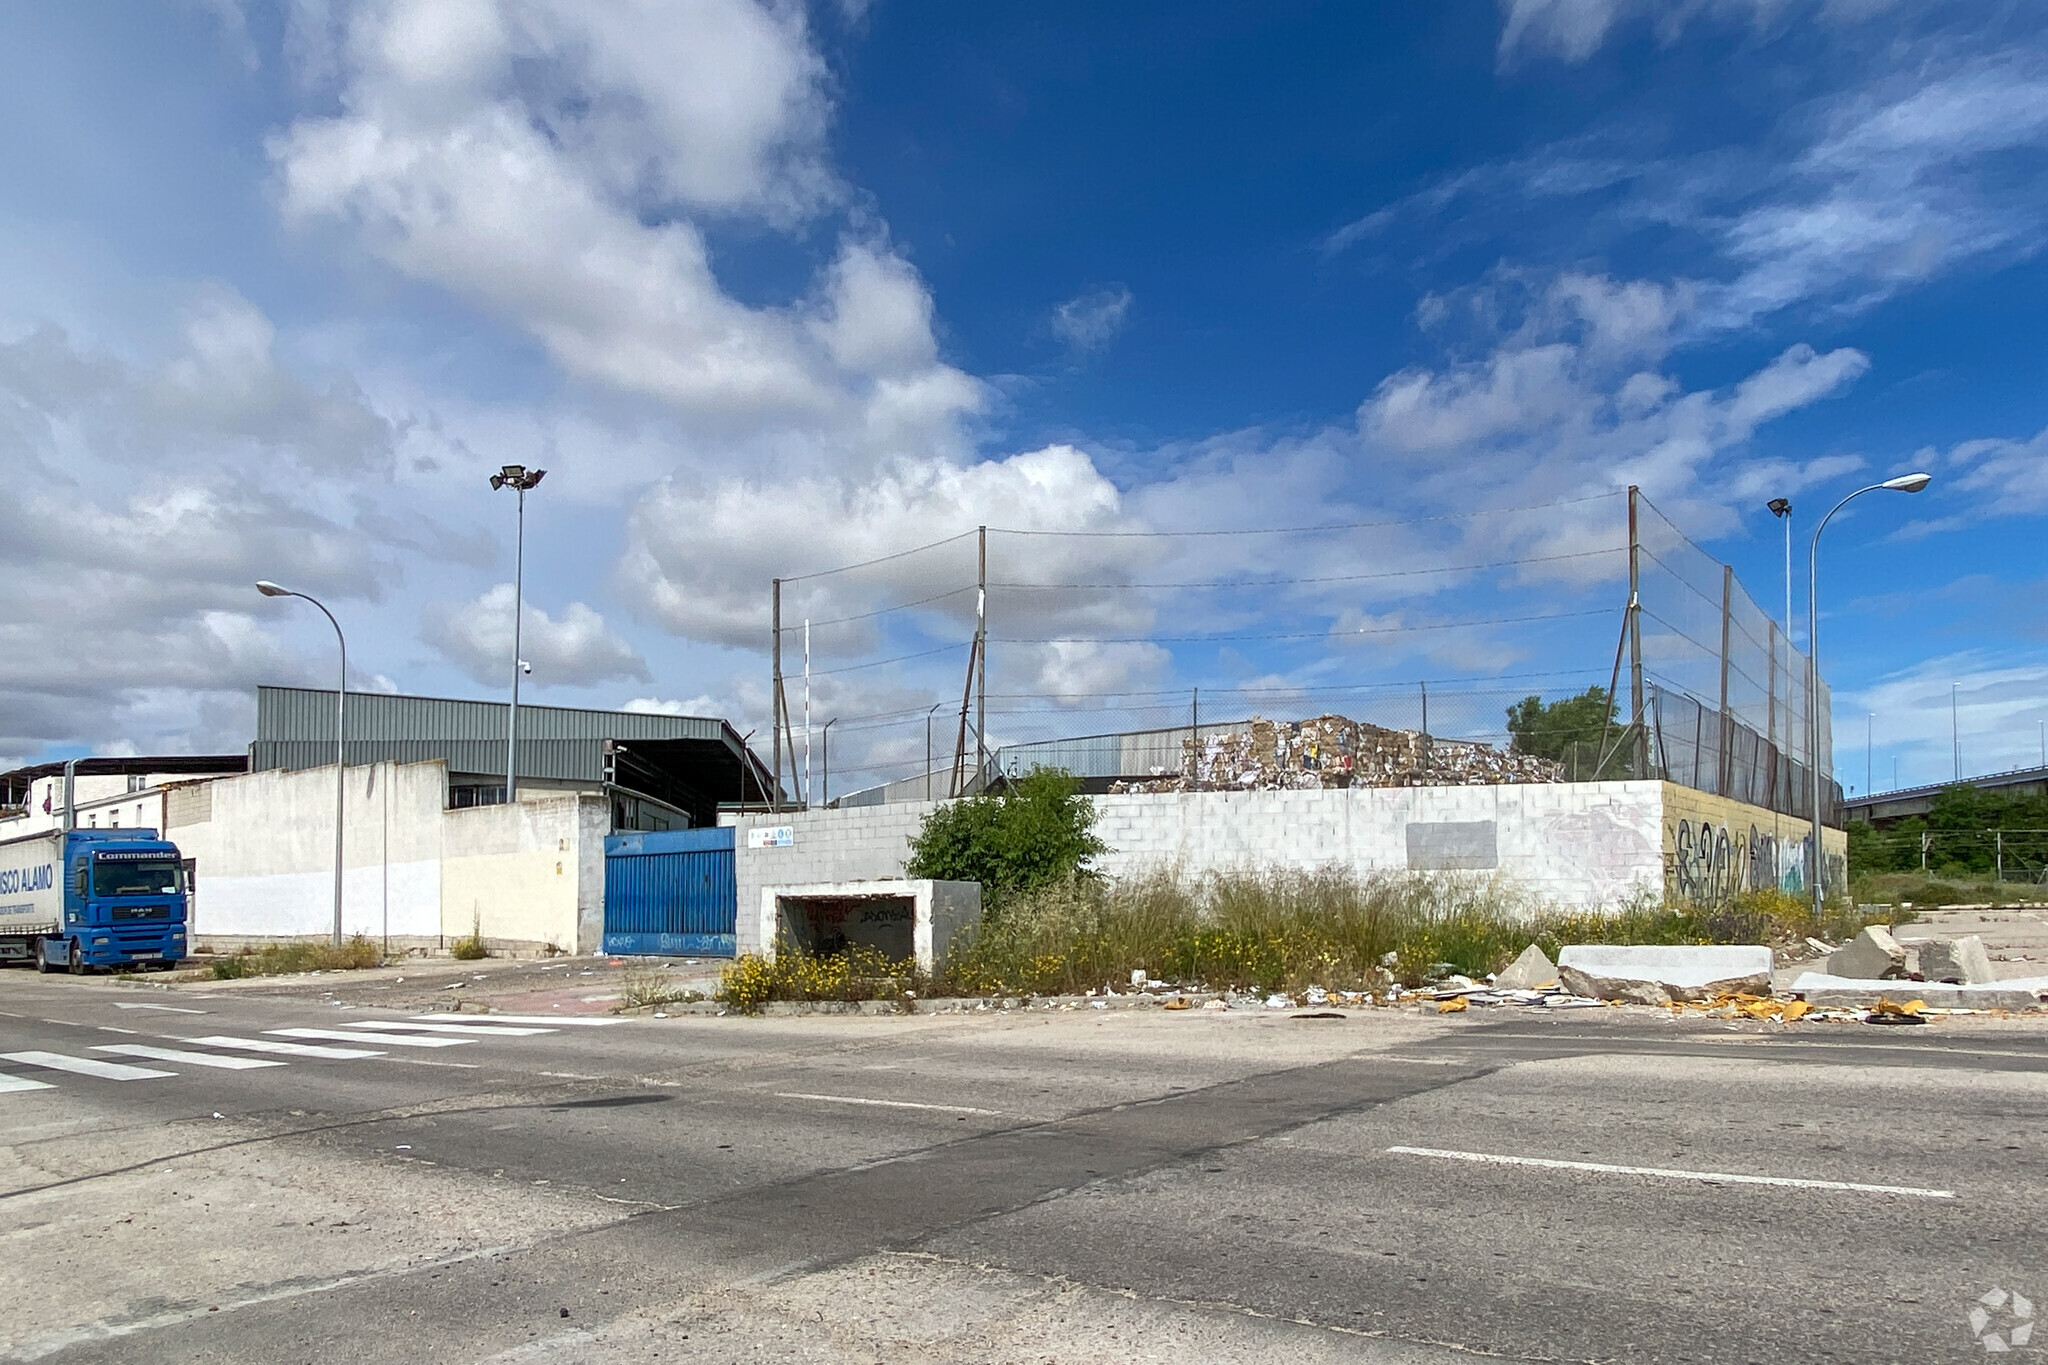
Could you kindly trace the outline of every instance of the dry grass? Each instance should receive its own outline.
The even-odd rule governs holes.
[[[319,971],[362,969],[382,965],[383,959],[378,945],[364,935],[355,935],[338,948],[328,942],[300,942],[266,945],[258,949],[245,948],[236,954],[212,963],[212,972],[215,980]]]

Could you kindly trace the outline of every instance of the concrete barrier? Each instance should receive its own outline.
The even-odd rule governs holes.
[[[1769,996],[1773,961],[1770,948],[1759,945],[1569,945],[1558,954],[1560,982],[1574,993],[1595,998],[1653,1004],[1710,999],[1721,993],[1747,992]]]
[[[1962,985],[1904,980],[1875,981],[1806,971],[1787,989],[1816,1007],[1867,1008],[1875,1005],[1882,996],[1900,1004],[1918,998],[1930,1008],[1999,1009],[2024,1010],[2041,1005],[2048,996],[2048,977],[2021,978],[1979,985]]]

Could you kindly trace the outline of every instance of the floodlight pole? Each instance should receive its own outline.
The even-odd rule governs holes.
[[[1871,491],[1920,492],[1932,479],[1927,473],[1913,473],[1861,488],[1844,497],[1820,520],[1811,538],[1809,560],[1809,631],[1807,704],[1809,735],[1808,753],[1811,781],[1810,826],[1811,830],[1810,879],[1811,903],[1817,923],[1824,908],[1822,829],[1823,783],[1820,760],[1821,729],[1819,707],[1817,558],[1820,536],[1833,516],[1851,501]]]
[[[333,614],[318,600],[306,594],[284,588],[264,579],[256,584],[259,592],[268,597],[295,597],[312,603],[329,621],[338,636],[339,672],[337,691],[336,790],[334,832],[334,870],[331,941],[338,949],[343,943],[344,828],[345,792],[346,644],[342,630]]]
[[[522,670],[521,657],[523,602],[523,543],[524,501],[526,494],[544,478],[546,470],[529,470],[522,465],[508,464],[489,478],[493,491],[510,486],[517,492],[517,512],[515,550],[515,595],[513,619],[512,682],[508,729],[505,798],[507,804],[515,803],[517,782],[516,761],[520,683]]]

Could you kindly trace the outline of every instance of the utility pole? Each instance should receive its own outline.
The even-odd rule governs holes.
[[[771,689],[774,793],[771,798],[771,810],[779,812],[782,787],[782,675],[781,578],[771,580],[772,685]]]
[[[1951,689],[1953,778],[1959,784],[1961,780],[1961,773],[1958,712],[1957,707],[1957,690],[1960,684],[1952,682]]]
[[[1866,780],[1865,791],[1867,796],[1874,791],[1872,773],[1874,734],[1874,713],[1867,713],[1866,744]]]
[[[1630,619],[1630,653],[1632,724],[1635,732],[1635,759],[1633,777],[1641,779],[1647,776],[1649,769],[1648,739],[1644,722],[1644,689],[1640,618],[1640,544],[1638,511],[1639,487],[1631,484],[1628,488],[1628,564]]]
[[[978,527],[978,568],[977,623],[975,651],[978,669],[975,708],[975,724],[977,744],[977,772],[985,786],[987,762],[985,715],[987,641],[987,526]]]
[[[811,642],[810,619],[806,617],[803,624],[803,694],[804,746],[803,799],[804,807],[809,808],[813,789],[811,783]]]

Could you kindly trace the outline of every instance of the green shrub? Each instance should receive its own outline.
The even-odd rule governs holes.
[[[914,878],[972,881],[982,884],[985,910],[998,912],[1018,894],[1089,874],[1089,861],[1107,848],[1093,833],[1094,807],[1080,792],[1078,782],[1063,770],[1039,768],[1007,783],[1002,789],[940,806],[927,816],[913,840],[905,875]]]
[[[488,946],[478,932],[471,935],[451,942],[449,946],[450,955],[459,960],[471,961],[488,958],[491,954]]]

